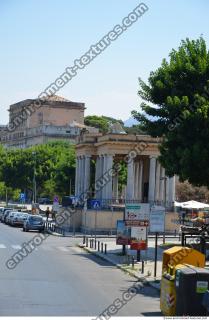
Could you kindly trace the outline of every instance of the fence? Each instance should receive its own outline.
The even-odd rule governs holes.
[[[60,227],[55,225],[55,224],[49,222],[45,222],[45,231],[55,232],[64,236],[65,236],[65,231],[64,229]]]

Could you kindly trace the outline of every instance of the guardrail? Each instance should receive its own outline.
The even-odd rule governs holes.
[[[64,236],[65,236],[65,230],[62,228],[58,226],[57,226],[54,224],[50,222],[45,222],[45,230],[48,231],[55,232]]]

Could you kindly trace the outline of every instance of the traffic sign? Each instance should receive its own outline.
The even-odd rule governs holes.
[[[59,198],[56,194],[56,196],[54,196],[53,202],[55,203],[53,204],[58,203],[59,203]]]
[[[19,199],[22,201],[25,201],[26,200],[26,196],[25,193],[20,193]]]
[[[101,201],[99,200],[94,199],[96,200],[91,200],[91,207],[95,209],[100,209],[101,207]]]

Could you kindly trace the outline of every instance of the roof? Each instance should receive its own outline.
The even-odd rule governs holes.
[[[54,101],[69,102],[73,102],[63,97],[56,95],[52,95],[50,96],[49,96],[45,99],[48,101]]]

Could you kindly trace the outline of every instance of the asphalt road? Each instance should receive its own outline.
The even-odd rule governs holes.
[[[85,252],[81,249],[76,247],[77,239],[50,236],[35,250],[26,257],[13,269],[7,269],[5,262],[21,248],[22,244],[31,240],[38,233],[23,233],[22,229],[10,227],[0,223],[0,259],[1,263],[0,272],[0,316],[98,316],[108,309],[108,315],[111,311],[107,308],[117,299],[121,300],[111,309],[115,316],[156,316],[160,315],[159,304],[159,293],[154,289],[150,287],[141,287],[131,295],[124,295],[127,290],[134,285],[139,285],[135,279],[125,274],[108,263]]]

